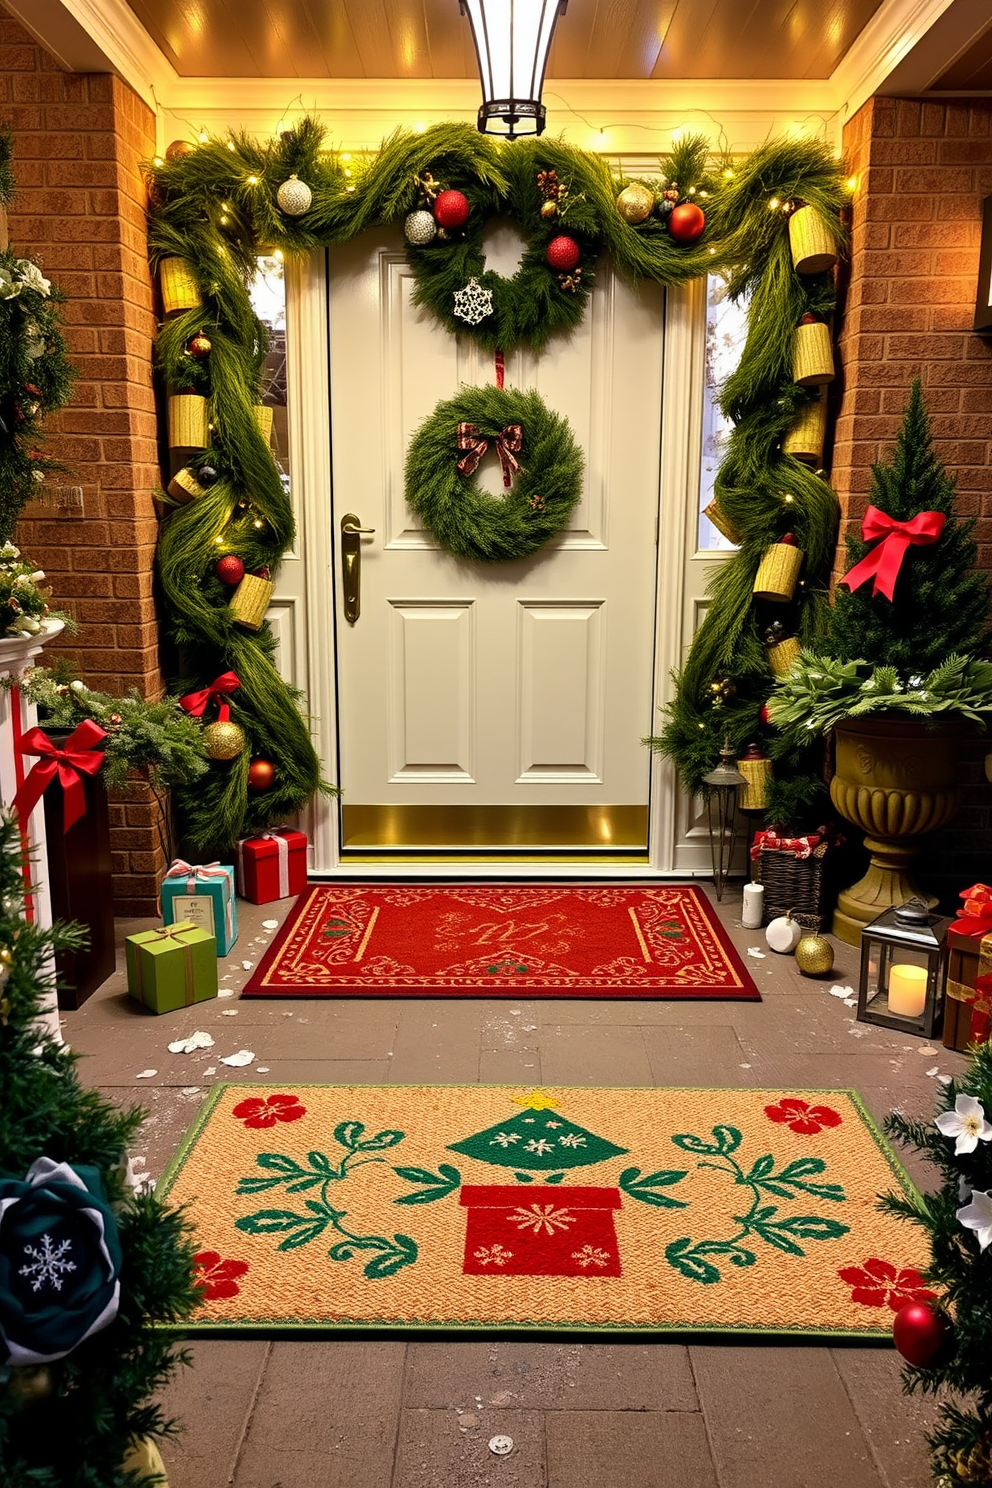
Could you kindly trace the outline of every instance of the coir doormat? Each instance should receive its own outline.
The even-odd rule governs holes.
[[[193,1328],[246,1333],[289,1329],[622,1330],[890,1338],[893,1313],[907,1301],[930,1296],[919,1276],[927,1251],[922,1231],[877,1209],[876,1195],[892,1188],[912,1192],[908,1179],[854,1092],[807,1090],[556,1088],[536,1092],[509,1086],[225,1086],[215,1087],[158,1190],[186,1208],[197,1234],[202,1306]]]
[[[408,885],[377,886],[323,884],[308,886],[246,987],[244,996],[433,996],[759,999],[760,994],[701,891],[693,886],[623,887]]]

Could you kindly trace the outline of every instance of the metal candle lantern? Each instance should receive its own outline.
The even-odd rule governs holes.
[[[902,905],[888,909],[862,930],[860,978],[857,1019],[932,1038],[942,1015],[947,963],[946,937],[950,919],[932,913],[924,900],[915,898]]]
[[[720,753],[720,763],[703,777],[703,783],[708,787],[707,810],[714,881],[717,899],[721,900],[731,866],[736,837],[738,792],[746,783],[745,778],[736,767],[734,750],[726,739]]]

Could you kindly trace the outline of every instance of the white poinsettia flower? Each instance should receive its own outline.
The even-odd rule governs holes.
[[[17,261],[16,268],[22,283],[47,297],[51,291],[51,282],[44,277],[37,265],[26,259]]]
[[[984,1108],[974,1096],[962,1093],[957,1095],[954,1109],[944,1113],[935,1120],[935,1124],[944,1136],[956,1138],[955,1156],[974,1152],[979,1141],[992,1141],[992,1124],[985,1120]]]
[[[4,267],[0,266],[0,299],[12,299],[19,295],[22,285],[13,279],[12,275]]]
[[[964,1227],[976,1232],[980,1248],[983,1252],[992,1242],[992,1192],[988,1191],[974,1190],[968,1205],[956,1211],[956,1217]]]

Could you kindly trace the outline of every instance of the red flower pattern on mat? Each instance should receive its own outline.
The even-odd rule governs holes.
[[[256,1129],[273,1127],[278,1122],[290,1122],[299,1119],[306,1114],[306,1107],[302,1105],[298,1097],[291,1094],[274,1094],[265,1099],[257,1097],[245,1099],[233,1108],[232,1115],[243,1121],[246,1127]]]
[[[218,1251],[204,1251],[194,1254],[194,1280],[201,1290],[203,1301],[231,1298],[239,1294],[240,1290],[237,1279],[243,1277],[249,1270],[249,1263],[234,1259],[223,1259]]]
[[[923,1301],[934,1298],[937,1294],[925,1287],[922,1276],[914,1267],[898,1269],[889,1262],[875,1258],[867,1258],[862,1265],[843,1268],[838,1271],[840,1278],[852,1288],[851,1300],[870,1307],[880,1308],[887,1305],[894,1313],[907,1303]]]
[[[838,1112],[825,1105],[810,1106],[808,1102],[798,1097],[787,1097],[772,1105],[766,1106],[764,1110],[769,1119],[778,1123],[787,1124],[791,1130],[806,1135],[819,1133],[822,1129],[836,1127],[842,1123],[842,1118]]]

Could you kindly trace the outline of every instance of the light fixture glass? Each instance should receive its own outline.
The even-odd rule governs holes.
[[[992,333],[992,195],[984,199],[983,208],[974,330],[986,334]]]
[[[546,63],[558,16],[566,11],[567,0],[459,0],[461,12],[470,17],[484,99],[478,113],[478,130],[511,139],[525,135],[541,135],[547,114],[541,98]]]

